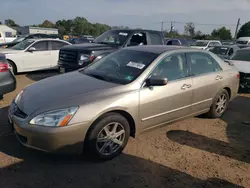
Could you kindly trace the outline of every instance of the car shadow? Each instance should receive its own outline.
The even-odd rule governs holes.
[[[249,146],[250,142],[250,125],[244,124],[244,121],[250,121],[249,110],[250,102],[250,98],[242,96],[239,96],[231,102],[225,114],[220,119],[227,123],[226,133],[229,141],[228,143],[204,136],[193,133],[188,131],[176,130],[172,130],[167,133],[167,137],[171,140],[180,144],[203,150],[214,153],[234,159],[245,162],[250,163],[250,150]]]
[[[95,161],[88,158],[83,158],[79,156],[70,155],[56,155],[48,154],[24,148],[21,144],[18,143],[8,124],[7,117],[7,108],[2,108],[0,111],[1,116],[0,133],[4,128],[5,132],[9,126],[9,133],[6,132],[0,136],[0,155],[1,159],[0,164],[0,187],[9,188],[19,188],[34,187],[38,188],[51,187],[69,188],[73,187],[98,188],[125,188],[156,187],[158,188],[169,187],[173,188],[178,187],[209,187],[213,188],[222,187],[229,188],[238,186],[222,179],[214,178],[210,178],[205,180],[194,177],[186,173],[168,167],[149,160],[127,154],[122,154],[118,157],[112,160],[104,162]]]
[[[45,70],[41,71],[38,71],[26,73],[26,76],[29,80],[30,79],[34,81],[38,81],[52,76],[59,75],[59,74],[57,70]]]

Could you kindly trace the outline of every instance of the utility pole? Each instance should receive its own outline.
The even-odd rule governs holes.
[[[238,38],[237,37],[238,30],[240,23],[240,19],[239,17],[237,23],[236,27],[234,39]]]
[[[162,20],[161,25],[161,31],[163,31],[164,22]]]
[[[173,23],[173,21],[171,21],[171,26],[170,33],[172,33],[174,28]]]

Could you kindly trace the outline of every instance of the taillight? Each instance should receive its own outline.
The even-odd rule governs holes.
[[[7,63],[0,62],[0,72],[5,72],[9,71],[9,67]]]
[[[240,73],[237,74],[237,79],[240,79]]]
[[[94,62],[95,57],[94,53],[93,55],[92,53],[89,58],[91,63],[93,60]]]

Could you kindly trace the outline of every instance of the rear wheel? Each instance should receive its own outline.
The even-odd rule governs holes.
[[[17,68],[14,62],[13,62],[9,60],[7,60],[10,71],[15,75],[17,74]]]
[[[127,144],[129,138],[130,132],[129,124],[127,120],[122,116],[120,114],[114,113],[108,113],[102,117],[96,122],[92,125],[85,141],[85,145],[88,151],[96,158],[104,160],[109,160],[119,155],[123,150]]]
[[[224,89],[222,91],[217,94],[214,100],[209,112],[208,111],[208,116],[212,118],[217,118],[221,117],[226,110],[228,106],[229,100],[229,96],[228,92]]]

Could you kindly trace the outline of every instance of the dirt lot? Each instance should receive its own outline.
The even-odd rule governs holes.
[[[108,187],[121,188],[131,188],[150,187],[154,188],[169,187],[179,187],[183,188],[190,187],[250,187],[250,125],[246,125],[241,122],[250,120],[250,114],[249,110],[250,102],[250,94],[241,94],[232,102],[226,114],[220,119],[213,120],[202,117],[192,118],[157,129],[139,136],[135,139],[131,138],[127,147],[122,155],[111,161],[101,163],[87,159],[83,159],[78,156],[73,156],[51,155],[27,149],[19,144],[10,130],[7,120],[7,106],[19,90],[25,86],[33,82],[55,74],[55,72],[23,74],[17,76],[18,82],[18,87],[16,91],[6,96],[4,100],[0,102],[0,187],[3,188],[67,188],[104,188]]]

